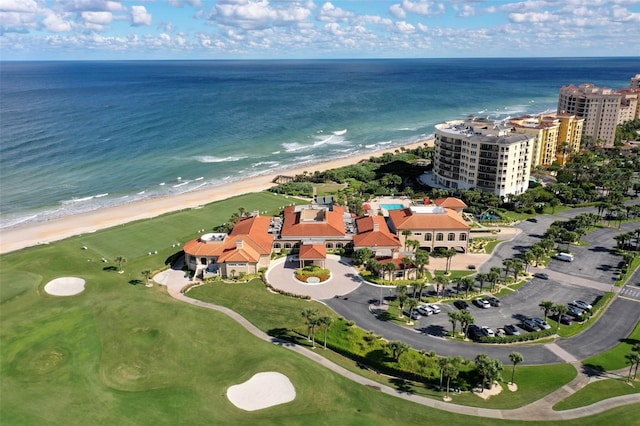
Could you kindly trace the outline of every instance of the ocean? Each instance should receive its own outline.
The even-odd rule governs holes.
[[[424,139],[433,134],[433,126],[441,121],[463,118],[471,114],[501,119],[524,114],[555,110],[560,86],[587,82],[615,88],[628,86],[631,77],[640,72],[640,58],[512,58],[508,59],[431,59],[262,61],[162,61],[0,62],[0,229],[143,199],[222,185],[235,180],[362,153],[375,151]]]

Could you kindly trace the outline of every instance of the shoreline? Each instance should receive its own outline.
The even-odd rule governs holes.
[[[408,144],[396,146],[383,150],[318,163],[301,167],[296,167],[256,177],[242,179],[229,184],[180,194],[147,199],[125,204],[62,217],[43,222],[35,222],[0,230],[0,255],[26,248],[61,240],[80,234],[89,233],[139,220],[153,218],[164,214],[197,207],[230,198],[237,195],[263,191],[275,185],[272,181],[276,176],[283,175],[295,176],[306,171],[310,173],[343,167],[387,153],[393,153],[401,148],[414,149],[425,145],[433,147],[434,139],[430,138]]]

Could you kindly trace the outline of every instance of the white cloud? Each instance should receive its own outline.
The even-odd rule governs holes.
[[[113,16],[111,12],[97,12],[85,11],[80,13],[84,21],[90,24],[93,24],[101,26],[108,25],[112,22]]]
[[[56,33],[63,32],[68,32],[72,31],[72,24],[61,16],[54,13],[49,13],[43,20],[42,22],[46,30]]]
[[[559,17],[546,11],[542,13],[535,12],[519,13],[513,13],[509,14],[509,18],[512,22],[519,23],[539,23],[550,22],[559,20]]]
[[[28,12],[37,12],[39,9],[38,5],[35,1],[31,0],[2,0],[0,3],[0,11],[4,13],[7,12],[17,12],[21,13]]]
[[[311,10],[297,2],[286,3],[284,6],[276,7],[271,6],[268,0],[222,0],[217,3],[211,16],[210,20],[219,24],[234,27],[238,27],[246,30],[259,29],[264,29],[273,26],[284,26],[301,22],[307,19],[311,14]]]
[[[390,13],[398,19],[404,19],[408,13],[411,13],[424,16],[436,15],[444,13],[446,9],[443,3],[438,3],[427,0],[420,0],[414,1],[408,0],[404,0],[399,4],[395,4],[390,7]]]
[[[317,17],[318,20],[324,22],[344,22],[356,15],[353,12],[347,11],[341,8],[337,8],[330,2],[326,2],[321,8]]]
[[[144,6],[131,6],[131,21],[133,26],[150,26],[152,21],[152,16],[147,10]]]

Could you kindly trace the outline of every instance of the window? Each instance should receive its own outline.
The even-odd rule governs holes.
[[[327,242],[325,245],[327,249],[333,249],[333,243]]]
[[[413,235],[419,236],[423,234],[420,232],[415,232]]]
[[[336,243],[336,248],[339,249],[343,248],[343,243]]]
[[[290,243],[285,243],[284,246],[285,249],[290,249],[292,248],[292,244]]]
[[[461,233],[459,236],[459,240],[462,241],[466,241],[467,239],[467,234],[465,233]]]
[[[274,243],[274,249],[279,249],[281,248],[281,244],[279,243]]]
[[[207,259],[206,257],[202,257],[200,260],[200,263],[203,265],[207,265]]]
[[[437,233],[436,236],[436,241],[443,241],[444,237],[443,233]]]
[[[449,233],[448,236],[448,241],[455,241],[455,234],[453,233]]]
[[[424,237],[424,240],[427,241],[432,241],[432,234],[430,233],[426,233]]]

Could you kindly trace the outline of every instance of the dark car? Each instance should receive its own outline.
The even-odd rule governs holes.
[[[544,280],[548,280],[549,278],[548,274],[544,273],[536,273],[535,272],[534,277],[539,278]]]
[[[482,337],[484,336],[482,330],[479,326],[475,324],[472,324],[468,326],[467,331],[467,337],[475,341],[477,341]]]
[[[488,297],[486,300],[491,304],[489,305],[496,307],[500,307],[501,305],[501,303],[499,299],[495,297],[491,296],[493,297]]]
[[[524,329],[531,332],[535,332],[540,331],[540,327],[531,319],[527,318],[522,321],[522,325]]]
[[[572,305],[567,305],[567,314],[578,320],[582,319],[582,318],[585,313],[585,311],[576,307]]]
[[[505,329],[506,334],[511,335],[520,335],[520,332],[516,326],[512,324],[508,324],[504,326],[504,331]]]
[[[462,300],[457,300],[454,302],[454,306],[459,309],[463,310],[464,309],[468,309],[469,305],[466,301]]]
[[[557,315],[557,314],[551,317],[551,318],[560,323],[566,325],[571,325],[573,322],[573,320],[569,315],[565,314]]]

